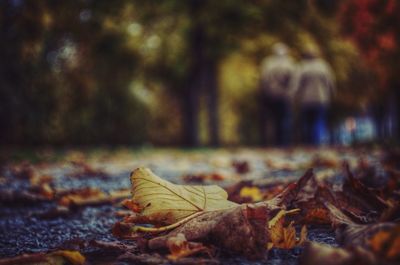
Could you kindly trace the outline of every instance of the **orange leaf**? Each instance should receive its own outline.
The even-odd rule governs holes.
[[[373,252],[379,254],[380,256],[390,260],[393,260],[400,257],[400,225],[396,225],[393,229],[384,231],[380,231],[371,237],[369,241],[370,246]]]

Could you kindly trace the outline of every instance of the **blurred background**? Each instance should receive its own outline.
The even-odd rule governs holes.
[[[264,134],[271,134],[270,129],[262,130],[263,103],[259,100],[262,94],[260,67],[265,57],[271,54],[273,45],[283,41],[289,48],[289,52],[296,62],[300,60],[303,52],[310,46],[317,48],[321,56],[331,67],[335,77],[336,92],[328,109],[328,143],[345,145],[366,142],[395,141],[399,139],[400,61],[400,2],[393,0],[235,0],[186,0],[141,1],[133,0],[78,0],[74,1],[32,0],[2,0],[0,4],[0,141],[3,146],[34,146],[97,145],[204,146],[275,145],[274,140],[263,142]],[[303,144],[297,132],[299,127],[299,107],[295,100],[292,107],[293,126],[290,130],[292,144]]]

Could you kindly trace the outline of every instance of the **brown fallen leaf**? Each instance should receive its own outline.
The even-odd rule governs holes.
[[[276,216],[269,221],[268,220],[267,228],[268,238],[267,249],[275,248],[290,249],[301,245],[305,242],[307,235],[307,231],[306,226],[303,226],[301,230],[299,239],[296,238],[296,231],[292,221],[286,228],[284,225],[285,220],[284,218],[289,212],[284,210],[280,210]]]
[[[134,230],[133,232],[132,226],[133,228],[133,224],[129,222],[119,221],[114,224],[112,229],[112,233],[115,237],[123,239],[134,239],[138,238],[138,236]]]
[[[19,256],[15,257],[9,258],[0,259],[0,265],[11,265],[40,264],[46,264],[47,260],[46,254],[42,253],[36,253],[34,254],[23,254]]]
[[[36,172],[33,165],[30,163],[26,161],[25,161],[17,165],[11,166],[9,169],[14,177],[21,179],[28,179],[28,180],[32,178],[36,175]]]
[[[331,224],[329,212],[326,207],[325,202],[328,202],[337,208],[342,209],[342,212],[352,220],[359,223],[370,223],[378,220],[383,213],[390,205],[367,188],[360,182],[354,178],[349,169],[347,164],[345,164],[345,171],[347,175],[346,182],[343,186],[343,190],[334,190],[326,183],[318,183],[311,169],[295,183],[291,184],[280,194],[273,199],[276,203],[289,209],[296,208],[300,208],[302,211],[298,217],[300,222],[310,224]]]
[[[31,191],[44,197],[49,199],[49,200],[53,199],[55,195],[55,191],[51,185],[52,184],[44,182],[37,185],[31,187],[30,190]]]
[[[115,212],[115,216],[120,217],[126,217],[131,215],[131,211],[129,210],[118,210]]]
[[[400,261],[400,225],[392,222],[367,224],[357,224],[339,209],[327,202],[326,205],[330,212],[333,222],[335,228],[336,238],[339,243],[345,247],[350,249],[354,246],[367,253],[375,263],[372,264],[389,264],[394,260]],[[379,260],[378,263],[374,261]]]
[[[266,224],[268,217],[268,210],[264,203],[238,206],[233,208],[204,212],[176,228],[166,235],[150,239],[147,246],[151,249],[155,249],[166,248],[169,238],[175,237],[181,233],[190,241],[202,242],[208,244],[212,244],[226,251],[244,255],[251,259],[255,259],[263,257],[265,253],[264,247],[267,241]]]
[[[218,173],[212,173],[208,174],[186,175],[181,178],[186,182],[191,183],[202,183],[208,181],[222,181],[226,179],[226,177],[225,176]]]
[[[289,249],[305,243],[307,231],[304,226],[300,233],[300,238],[296,239],[296,232],[293,221],[284,227],[284,215],[294,207],[305,206],[301,213],[303,217],[326,220],[343,228],[343,224],[352,229],[357,228],[350,214],[343,209],[338,207],[343,206],[342,197],[348,198],[342,193],[335,192],[328,186],[319,185],[311,168],[297,182],[289,184],[280,194],[270,200],[257,203],[240,205],[230,204],[226,208],[226,197],[222,197],[223,204],[212,209],[192,207],[200,201],[205,205],[206,201],[205,197],[189,197],[176,188],[187,189],[191,186],[181,186],[172,184],[157,177],[147,170],[137,172],[132,175],[137,178],[132,180],[134,198],[125,203],[127,207],[141,214],[124,218],[125,221],[116,226],[117,234],[133,236],[132,232],[139,232],[157,233],[171,231],[165,235],[150,238],[147,246],[151,249],[167,248],[168,238],[175,238],[180,232],[189,240],[214,245],[226,251],[242,254],[248,257],[262,257],[264,252],[260,246],[275,247]],[[136,226],[136,224],[163,224],[174,214],[174,210],[183,210],[182,206],[166,207],[169,199],[180,201],[184,201],[185,205],[192,213],[188,215],[178,215],[169,221],[167,226],[161,227],[146,227]],[[147,207],[154,207],[150,214],[153,219],[149,220],[149,214],[144,214]],[[159,200],[155,200],[160,194],[169,195]],[[349,238],[355,233],[350,232],[342,233]],[[234,233],[228,228],[235,227]],[[214,190],[218,193],[222,191],[219,189]],[[143,200],[148,196],[152,199]],[[145,182],[135,182],[139,179]],[[196,186],[200,191],[202,186]],[[175,199],[176,193],[180,199]],[[264,230],[264,236],[259,232]],[[354,196],[359,196],[356,191]]]
[[[373,207],[373,209],[381,211],[389,206],[383,199],[379,197],[377,191],[366,187],[360,180],[356,179],[350,170],[349,164],[345,163],[344,166],[345,172],[347,175],[347,180],[344,186],[344,191],[355,195],[356,199],[361,202],[362,200],[366,204]]]
[[[232,165],[235,169],[236,173],[241,174],[245,174],[249,172],[250,172],[250,167],[248,162],[246,161],[242,161],[234,160],[232,163]]]
[[[20,191],[16,190],[3,190],[1,191],[0,192],[0,202],[6,205],[20,205],[18,204],[26,205],[30,205],[42,202],[51,201],[48,197],[36,192],[24,190]]]
[[[180,233],[179,233],[175,236],[169,237],[166,243],[167,246],[171,254],[167,255],[168,259],[172,260],[176,260],[196,254],[202,252],[209,253],[209,249],[202,244],[193,242],[188,242],[184,234]]]
[[[63,196],[59,199],[59,204],[63,206],[76,206],[89,205],[103,203],[106,199],[107,201],[107,194],[100,190],[96,188],[82,188],[84,189],[74,190],[70,192],[70,193]]]
[[[0,265],[61,265],[65,264],[65,265],[69,264],[76,265],[84,265],[85,261],[85,257],[81,253],[77,251],[61,250],[48,253],[23,254],[23,255],[11,258],[0,259]]]
[[[309,191],[305,189],[306,185],[308,184],[310,180],[314,183],[314,176],[313,169],[308,169],[304,175],[300,177],[298,181],[287,185],[285,189],[275,196],[275,197],[268,201],[271,206],[272,204],[277,206],[282,207],[289,209],[298,208],[296,202],[300,201],[304,201],[308,199],[313,197],[313,190]]]
[[[228,194],[228,200],[232,201],[236,203],[248,203],[252,202],[250,197],[244,197],[240,196],[240,191],[245,187],[252,187],[254,186],[251,180],[243,180],[231,186],[225,188]]]
[[[137,247],[131,244],[125,244],[121,242],[109,242],[98,240],[92,240],[88,243],[92,246],[95,247],[102,249],[112,250],[117,252],[122,253],[128,251],[133,251],[137,250]]]
[[[356,224],[352,224],[344,226],[339,226],[336,230],[337,239],[342,245],[346,246],[357,245],[363,247],[367,249],[369,248],[369,240],[375,236],[378,233],[382,231],[389,231],[396,228],[396,224],[392,223],[374,223],[376,224],[360,225]]]
[[[302,254],[299,259],[299,264],[302,265],[347,265],[353,264],[362,265],[373,265],[384,264],[379,262],[372,254],[364,249],[355,246],[351,248],[338,248],[323,244],[312,242],[306,243]]]
[[[29,179],[32,186],[40,186],[42,184],[46,183],[50,184],[54,181],[53,177],[49,175],[45,175],[33,174],[31,178]]]
[[[121,204],[128,209],[136,213],[140,213],[142,210],[142,209],[139,204],[137,204],[134,200],[130,199],[126,199],[122,201]]]
[[[96,205],[109,203],[113,203],[128,197],[129,193],[125,190],[115,191],[108,194],[96,188],[92,188],[85,188],[74,190],[65,190],[56,194],[60,196],[58,203],[62,206],[71,207],[78,207],[90,205]]]
[[[90,164],[87,163],[82,160],[74,160],[76,161],[71,161],[71,163],[77,170],[77,172],[75,172],[69,175],[69,177],[76,178],[88,178],[86,177],[100,178],[105,179],[110,177],[109,174],[102,170],[93,168]]]
[[[270,234],[265,230],[273,228],[266,226],[268,220],[273,218],[280,209],[290,206],[290,201],[296,198],[304,185],[313,175],[312,170],[308,171],[298,182],[290,185],[274,199],[253,204],[238,205],[226,200],[226,193],[219,187],[211,186],[213,193],[219,196],[218,200],[209,200],[207,186],[185,186],[175,185],[159,178],[148,170],[140,169],[131,174],[134,199],[125,201],[124,205],[138,214],[125,217],[123,221],[116,224],[113,231],[115,235],[120,236],[136,237],[141,233],[160,233],[170,230],[169,234],[149,239],[147,246],[151,249],[167,248],[168,238],[175,238],[180,232],[189,240],[214,245],[226,251],[245,255],[250,258],[258,258],[263,256]],[[296,233],[293,223],[281,230],[283,240],[274,241],[276,246],[284,248],[291,248],[304,242],[306,235],[306,228],[303,228],[299,239],[296,238]],[[167,223],[167,226],[153,227],[139,226],[135,224],[153,224],[160,225]],[[180,210],[190,210],[191,214],[180,215]],[[283,223],[283,215],[277,219]],[[146,213],[146,209],[153,207],[151,211]],[[203,190],[203,196],[198,192]],[[231,227],[236,227],[232,233]],[[292,211],[284,211],[285,214]]]
[[[369,239],[369,244],[373,252],[378,256],[387,260],[395,261],[400,262],[400,224],[397,224],[392,228],[388,230],[383,230],[376,233]]]

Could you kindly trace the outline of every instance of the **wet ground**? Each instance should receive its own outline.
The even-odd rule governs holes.
[[[318,151],[305,150],[285,152],[274,150],[247,150],[187,152],[165,150],[157,152],[136,153],[124,151],[123,155],[119,154],[95,157],[78,158],[87,160],[96,168],[108,172],[106,177],[82,175],[78,177],[69,176],[75,169],[68,160],[47,164],[37,169],[53,176],[55,188],[70,189],[86,187],[96,187],[106,191],[111,191],[129,187],[129,171],[138,166],[148,166],[161,176],[179,184],[183,182],[182,176],[201,173],[205,174],[218,172],[224,178],[216,183],[224,187],[243,179],[279,181],[295,180],[300,176]],[[65,216],[44,217],[40,214],[47,212],[56,206],[56,202],[37,202],[26,204],[11,204],[3,201],[0,206],[0,257],[10,257],[25,253],[39,252],[63,246],[68,246],[68,242],[89,241],[93,239],[107,241],[116,241],[111,232],[112,225],[121,217],[116,217],[116,211],[122,209],[116,205],[108,204],[97,206],[89,206],[78,208]],[[233,257],[225,257],[221,260],[223,264],[297,264],[297,259],[301,252],[302,248],[295,248],[291,250],[272,249],[268,255],[268,262],[251,262],[243,258]],[[29,189],[29,181],[22,179],[16,179],[11,170],[3,170],[0,191],[11,190],[19,192]],[[332,230],[328,227],[308,227],[308,239],[337,246]],[[239,174],[232,164],[233,160],[249,162],[250,169],[247,173]],[[344,151],[331,153],[327,152],[328,156],[334,154],[333,159],[357,159],[355,154]],[[370,153],[367,159],[373,159]],[[213,181],[205,180],[206,184]],[[327,171],[322,167],[321,172]],[[92,249],[86,249],[89,253]]]

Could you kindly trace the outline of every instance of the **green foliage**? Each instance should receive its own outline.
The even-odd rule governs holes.
[[[66,1],[59,2],[26,0],[27,1],[6,1],[2,3],[1,32],[3,39],[0,49],[2,60],[0,81],[2,85],[0,89],[0,121],[4,128],[1,133],[1,142],[9,144],[55,144],[126,143],[140,143],[146,138],[146,115],[145,106],[133,96],[129,89],[132,77],[135,73],[138,57],[135,51],[126,45],[126,35],[114,29],[107,24],[117,19],[127,1],[80,1],[76,2]]]

